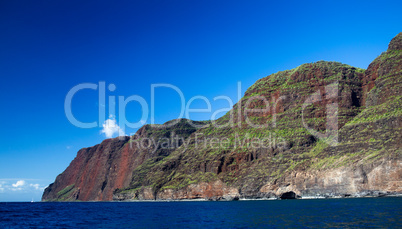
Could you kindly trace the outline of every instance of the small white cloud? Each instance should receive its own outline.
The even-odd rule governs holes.
[[[18,192],[19,193],[29,193],[31,192],[36,193],[43,192],[44,190],[47,186],[43,185],[43,186],[39,183],[31,183],[31,181],[37,180],[39,179],[22,179],[6,178],[4,179],[0,179],[0,193]],[[12,183],[13,180],[16,183]]]
[[[119,135],[117,136],[124,136],[125,134],[124,132],[117,124],[115,117],[111,115],[104,123],[103,126],[103,130],[102,128],[101,133],[104,133],[107,138],[110,138],[117,134]]]
[[[20,180],[18,181],[14,184],[11,185],[16,188],[23,186],[24,184],[25,186],[25,181],[24,180]]]
[[[38,190],[40,189],[40,185],[38,184],[30,184],[30,187],[34,187],[37,191]]]
[[[66,146],[66,149],[71,149],[71,146]]]

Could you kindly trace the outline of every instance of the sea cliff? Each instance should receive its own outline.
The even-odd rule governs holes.
[[[185,119],[170,121],[162,125],[144,125],[134,136],[107,139],[98,145],[80,150],[66,170],[43,192],[43,201],[52,201],[168,200],[198,199],[223,200],[274,198],[374,196],[402,194],[402,32],[392,39],[387,50],[375,59],[366,70],[353,67],[342,63],[321,61],[305,64],[293,69],[275,73],[259,80],[246,91],[243,98],[225,115],[216,121],[197,122],[197,128]],[[213,147],[209,139],[225,139],[225,147]],[[270,107],[262,112],[248,111],[264,107],[267,103]],[[163,139],[167,146],[151,143]],[[255,139],[263,140],[256,145]]]

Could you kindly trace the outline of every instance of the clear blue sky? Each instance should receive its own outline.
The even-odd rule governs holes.
[[[0,75],[2,82],[0,88],[1,121],[0,144],[0,201],[13,201],[40,200],[42,188],[54,181],[55,177],[67,167],[80,148],[95,145],[105,139],[100,127],[85,129],[76,127],[68,121],[64,112],[64,100],[69,90],[77,84],[104,81],[107,85],[112,83],[117,87],[114,92],[107,91],[106,96],[125,96],[138,95],[150,102],[150,84],[155,83],[169,83],[181,89],[187,100],[196,95],[202,95],[210,99],[219,95],[229,95],[236,103],[236,85],[239,80],[242,84],[242,93],[258,79],[278,71],[294,68],[301,64],[320,60],[337,61],[365,69],[373,59],[386,49],[390,39],[402,30],[402,1],[292,1],[271,3],[267,1],[87,1],[18,1],[0,1]],[[97,91],[88,89],[78,92],[73,100],[72,107],[75,117],[83,122],[97,121],[98,115],[98,105]],[[161,123],[179,116],[179,96],[171,89],[159,89],[156,95],[156,122]],[[134,123],[141,117],[141,106],[134,102],[127,106],[126,118]],[[213,110],[227,106],[225,102],[212,102]],[[209,114],[191,116],[194,119],[205,119]],[[195,103],[193,107],[206,107],[203,102]],[[134,133],[135,129],[125,129],[127,134]]]

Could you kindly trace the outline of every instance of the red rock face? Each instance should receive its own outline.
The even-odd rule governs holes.
[[[155,149],[152,145],[149,147],[144,147],[134,142],[137,139],[142,139],[151,136],[153,129],[148,126],[143,126],[133,137],[120,137],[104,140],[101,144],[91,147],[82,149],[78,152],[76,157],[70,164],[66,170],[56,178],[55,182],[46,189],[43,195],[43,200],[71,201],[75,200],[86,201],[111,201],[115,190],[129,186],[132,179],[133,171],[147,160],[151,158],[163,157],[168,156],[171,150],[165,150]],[[196,130],[190,128],[183,132],[183,126],[188,128],[188,124],[184,124],[185,120],[172,127],[165,129],[166,134],[177,127],[181,129],[183,137],[186,137]]]
[[[374,62],[372,63],[371,63],[366,71],[362,80],[363,85],[362,86],[363,90],[363,94],[362,105],[366,105],[367,94],[375,85],[375,81],[378,77],[378,69],[380,65],[380,62]]]
[[[135,168],[135,166],[142,163],[141,159],[136,156],[136,150],[130,148],[128,142],[130,137],[125,137],[122,139],[117,138],[105,140],[100,144],[93,147],[85,148],[80,150],[75,158],[64,172],[58,176],[54,184],[50,185],[46,190],[43,197],[45,199],[60,199],[58,193],[68,186],[74,186],[70,192],[65,196],[66,200],[79,200],[83,201],[94,200],[103,201],[112,200],[113,191],[118,188],[126,187],[130,182],[132,172]]]
[[[130,137],[125,137],[122,139],[117,138],[104,140],[101,144],[92,147],[81,149],[68,168],[61,174],[57,178],[54,184],[50,186],[45,192],[43,198],[46,199],[61,199],[57,194],[67,186],[74,185],[73,190],[66,196],[66,200],[72,200],[73,197],[76,200],[87,201],[91,200],[100,201],[112,201],[113,191],[120,188],[127,187],[130,183],[133,170],[151,156],[146,154],[139,149],[135,148],[135,144],[129,144]]]

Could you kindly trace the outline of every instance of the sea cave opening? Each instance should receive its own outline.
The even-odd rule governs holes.
[[[296,195],[295,192],[291,191],[290,192],[286,192],[281,195],[280,198],[281,199],[296,199]]]

